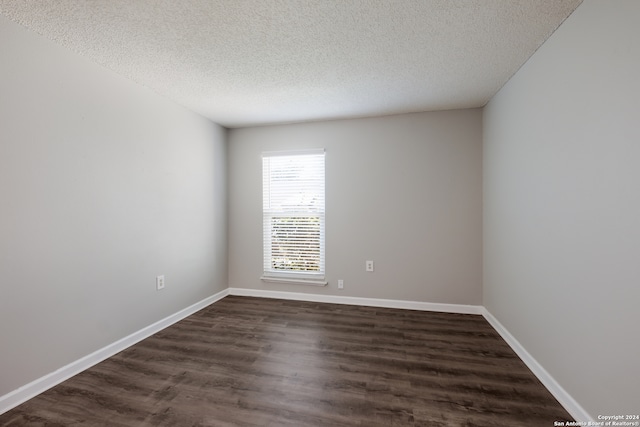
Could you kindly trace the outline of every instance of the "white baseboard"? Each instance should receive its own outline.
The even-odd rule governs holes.
[[[482,314],[491,325],[501,336],[540,381],[576,421],[587,423],[595,421],[582,406],[565,390],[560,385],[528,352],[486,308],[482,306]]]
[[[430,311],[465,314],[482,314],[482,306],[472,305],[419,302],[413,301],[370,298],[348,297],[302,293],[274,291],[230,287],[228,295],[283,299],[327,303],[377,307],[386,308],[393,308],[426,311]]]
[[[534,374],[576,421],[587,422],[594,420],[526,350],[485,307],[476,305],[448,304],[369,298],[348,297],[239,288],[228,288],[190,306],[88,355],[7,394],[0,397],[0,414],[4,413],[26,401],[142,340],[212,304],[228,295],[270,298],[377,307],[468,314],[481,314],[501,336]]]
[[[469,314],[481,314],[501,336],[541,382],[576,421],[588,422],[594,420],[591,416],[557,382],[526,350],[490,312],[483,306],[435,303],[368,298],[346,297],[336,296],[251,289],[243,288],[229,288],[229,295],[284,299],[315,302],[356,305],[428,311]]]
[[[228,295],[229,290],[225,289],[186,308],[100,349],[36,380],[0,397],[0,414],[4,413],[30,399],[81,372],[114,355],[142,340],[193,314],[205,307],[223,298]]]

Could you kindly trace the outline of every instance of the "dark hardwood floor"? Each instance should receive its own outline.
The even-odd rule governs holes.
[[[570,416],[541,384],[482,316],[453,314],[229,296],[0,416],[1,426],[404,426],[553,426],[555,420],[570,420]]]

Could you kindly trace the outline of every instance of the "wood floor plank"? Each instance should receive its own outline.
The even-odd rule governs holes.
[[[569,415],[481,316],[229,296],[0,416],[1,426],[426,426],[552,426],[556,420],[572,420]]]

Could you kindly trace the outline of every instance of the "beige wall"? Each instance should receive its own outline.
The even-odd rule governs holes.
[[[639,413],[640,342],[637,335],[640,322],[640,111],[640,48],[638,28],[640,2],[633,0],[604,1],[585,0],[485,108],[484,120],[484,305],[573,397],[593,416]]]
[[[226,232],[226,153],[225,132],[222,128],[23,29],[0,16],[0,396],[188,306],[227,287]],[[166,276],[166,290],[155,291],[155,276],[161,274]]]
[[[229,278],[231,287],[456,304],[481,304],[481,109],[400,115],[385,117],[229,130]],[[325,147],[326,152],[326,267],[329,286],[322,288],[291,284],[262,283],[259,279],[262,272],[262,201],[261,153],[265,151]],[[365,262],[368,258],[375,261],[375,273],[365,273]],[[345,290],[337,290],[337,279],[345,280]]]

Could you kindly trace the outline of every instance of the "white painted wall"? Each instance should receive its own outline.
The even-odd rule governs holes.
[[[240,288],[456,304],[481,304],[481,110],[475,109],[324,122],[229,130],[229,268],[230,286]],[[291,284],[262,283],[259,279],[262,273],[262,197],[261,152],[266,151],[326,147],[326,267],[329,286],[322,288]],[[368,258],[375,261],[375,273],[365,273],[365,262]],[[345,280],[345,290],[337,290],[337,279]]]
[[[0,396],[5,394],[227,287],[226,226],[226,146],[224,129],[45,40],[0,16]],[[166,290],[155,292],[155,275],[165,274]]]
[[[640,218],[640,35],[640,2],[633,0],[602,1],[586,0],[489,103],[484,113],[484,305],[576,400],[595,418],[599,415],[638,414],[640,399],[638,380],[640,373]]]

